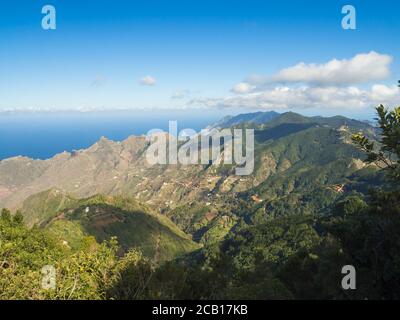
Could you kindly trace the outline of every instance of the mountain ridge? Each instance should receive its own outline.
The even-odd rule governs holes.
[[[295,157],[289,161],[286,149],[290,148],[291,141],[300,133],[313,129],[310,134],[314,140],[320,140],[319,145],[337,143],[340,151],[346,149],[349,164],[353,155],[358,154],[355,148],[349,145],[350,133],[363,130],[372,134],[374,128],[364,123],[345,118],[341,119],[305,117],[295,113],[286,113],[278,115],[274,114],[274,118],[255,126],[256,132],[256,167],[253,175],[239,178],[232,171],[232,167],[221,165],[204,166],[200,165],[183,166],[179,164],[175,165],[149,165],[144,156],[148,143],[145,136],[131,136],[122,141],[113,141],[104,137],[86,149],[60,153],[48,160],[35,160],[25,157],[11,158],[0,162],[0,205],[16,209],[30,196],[54,188],[62,189],[77,198],[89,197],[100,193],[112,195],[123,194],[134,197],[138,200],[161,211],[170,211],[177,207],[197,201],[222,203],[225,198],[241,191],[250,190],[276,173],[276,169],[282,162],[287,166],[292,166],[301,159]],[[273,151],[271,143],[283,142],[278,151]],[[322,141],[323,137],[329,137],[323,133],[332,131],[335,138]],[[319,157],[320,149],[310,148]],[[301,142],[306,145],[312,143],[312,140]],[[260,112],[252,115],[260,118]],[[244,120],[252,118],[250,113]],[[238,125],[246,125],[246,121]]]

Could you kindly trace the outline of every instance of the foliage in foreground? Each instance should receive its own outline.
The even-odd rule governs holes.
[[[138,251],[131,251],[124,257],[119,259],[116,254],[118,246],[115,239],[98,244],[93,237],[87,237],[83,239],[80,249],[75,251],[62,243],[45,230],[34,227],[29,230],[17,216],[11,217],[7,209],[3,209],[0,221],[0,299],[107,299],[107,291],[117,280],[121,269],[128,265],[135,265],[137,261],[143,259]],[[50,275],[46,271],[45,265],[55,269],[55,286],[51,287]]]

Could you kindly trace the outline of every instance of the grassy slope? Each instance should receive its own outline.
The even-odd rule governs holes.
[[[151,212],[148,207],[134,200],[126,197],[97,195],[86,199],[75,199],[59,191],[49,190],[31,197],[24,203],[23,212],[28,222],[39,222],[44,227],[48,229],[61,240],[66,241],[70,247],[78,248],[82,245],[88,235],[92,236],[99,242],[110,239],[113,235],[117,237],[123,252],[135,247],[141,249],[145,255],[157,261],[165,261],[198,248],[200,246],[195,243],[170,220],[166,217]]]
[[[25,222],[29,225],[37,224],[39,225],[48,220],[52,218],[57,213],[72,204],[76,201],[74,198],[62,191],[57,189],[53,189],[44,191],[29,197],[25,200],[22,207],[22,211],[24,214],[24,218]]]

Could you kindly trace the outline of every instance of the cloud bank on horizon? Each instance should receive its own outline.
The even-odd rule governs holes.
[[[391,56],[371,51],[371,52],[358,54],[350,59],[333,59],[323,64],[307,63],[301,62],[293,66],[282,69],[275,74],[269,77],[257,75],[252,75],[243,81],[235,85],[231,90],[235,95],[222,98],[203,98],[190,100],[190,105],[212,108],[284,109],[326,108],[339,109],[360,109],[372,107],[382,103],[391,106],[398,104],[400,100],[400,89],[395,85],[387,85],[375,81],[382,81],[387,79],[391,76],[390,67],[393,60]]]

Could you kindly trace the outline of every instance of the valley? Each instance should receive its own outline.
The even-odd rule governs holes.
[[[146,161],[145,152],[149,145],[144,137],[133,136],[119,143],[103,138],[88,149],[61,153],[48,160],[35,160],[23,157],[7,159],[0,162],[1,206],[21,210],[28,225],[37,225],[64,233],[63,241],[76,242],[69,234],[91,234],[100,242],[116,235],[120,240],[123,250],[138,246],[150,257],[154,256],[155,244],[166,245],[171,254],[165,253],[165,257],[171,258],[197,248],[202,244],[220,242],[241,219],[265,219],[298,213],[322,213],[345,194],[361,190],[374,171],[373,167],[365,167],[361,160],[361,154],[350,142],[350,135],[361,130],[370,136],[374,136],[374,128],[362,122],[339,117],[329,118],[315,117],[309,118],[293,113],[266,112],[242,115],[223,120],[211,126],[221,128],[254,128],[256,140],[254,175],[246,176],[237,176],[232,166],[222,164],[202,165],[149,165]],[[338,185],[344,185],[340,192],[334,187]]]
[[[59,154],[49,160],[33,160],[22,156],[0,161],[1,206],[0,235],[6,245],[0,247],[0,254],[3,258],[0,282],[0,298],[23,299],[239,299],[358,299],[383,297],[394,298],[399,291],[394,287],[398,274],[392,255],[399,224],[398,188],[389,179],[397,179],[396,166],[381,170],[375,161],[366,161],[365,151],[372,152],[371,141],[379,141],[380,131],[369,124],[341,117],[306,117],[290,112],[286,113],[247,114],[224,119],[210,126],[220,128],[255,128],[255,172],[248,176],[236,176],[233,166],[218,162],[205,165],[149,165],[145,160],[145,151],[148,145],[144,137],[131,137],[119,143],[103,138],[88,149]],[[343,265],[354,265],[357,270],[357,290],[347,291],[340,289]],[[57,284],[54,290],[41,289],[37,284],[42,276],[40,271],[47,264],[57,269]],[[393,115],[378,109],[382,124]],[[380,270],[386,270],[384,278]]]

